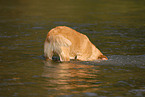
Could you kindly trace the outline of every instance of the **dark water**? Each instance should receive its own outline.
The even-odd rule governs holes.
[[[0,0],[0,97],[88,97],[136,97],[145,97],[145,5],[144,7],[145,1],[143,0]],[[108,56],[109,60],[107,61],[82,62],[73,60],[69,62],[64,62],[64,63],[53,61],[45,61],[43,57],[43,43],[45,39],[47,32],[52,28],[59,25],[63,25],[68,26],[78,31],[87,35],[90,39],[104,54]]]

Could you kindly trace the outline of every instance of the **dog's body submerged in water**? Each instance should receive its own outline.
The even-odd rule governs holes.
[[[91,61],[100,59],[103,60],[108,60],[108,58],[101,53],[100,50],[95,47],[90,41],[87,36],[76,31],[68,27],[64,26],[59,26],[55,28],[54,28],[48,32],[44,45],[44,55],[47,61],[48,59],[52,60],[53,54],[55,53],[59,55],[60,59],[60,61],[70,61],[70,59],[74,59],[77,58],[78,60],[85,61]]]

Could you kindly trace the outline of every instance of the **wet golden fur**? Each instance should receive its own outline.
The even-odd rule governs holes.
[[[60,61],[70,61],[70,59],[74,59],[77,58],[78,60],[85,61],[91,61],[100,59],[103,60],[107,60],[107,57],[102,54],[99,49],[96,48],[90,41],[87,36],[76,31],[68,27],[64,26],[58,26],[58,27],[51,29],[48,33],[46,39],[44,43],[44,55],[47,61],[48,59],[52,60],[52,57],[54,53],[58,54],[60,58]]]

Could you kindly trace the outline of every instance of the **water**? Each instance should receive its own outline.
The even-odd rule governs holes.
[[[61,2],[57,0],[1,0],[0,3],[0,97],[93,97],[144,97],[145,95],[145,12],[144,0],[137,1],[135,0],[79,0],[61,0]],[[90,39],[109,59],[108,61],[102,61],[84,62],[72,60],[69,62],[49,61],[45,61],[43,55],[43,44],[46,37],[48,31],[54,27],[58,26],[63,25],[68,26],[78,31],[87,35]]]

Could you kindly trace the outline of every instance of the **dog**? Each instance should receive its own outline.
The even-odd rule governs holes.
[[[60,61],[70,61],[70,59],[76,59],[82,61],[86,61],[103,60],[108,60],[108,58],[104,55],[102,54],[100,50],[95,47],[96,46],[92,44],[87,36],[74,30],[74,29],[64,26],[59,26],[50,30],[48,33],[44,43],[44,55],[47,61],[48,60],[52,60],[52,58],[55,52],[60,57]]]

